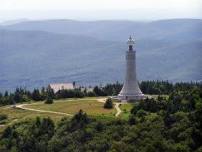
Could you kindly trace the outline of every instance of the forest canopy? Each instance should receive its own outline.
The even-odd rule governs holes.
[[[107,151],[120,152],[202,152],[202,90],[200,84],[181,83],[173,85],[173,84],[149,82],[146,84],[139,85],[148,92],[152,90],[158,90],[159,96],[156,98],[147,98],[142,101],[136,101],[130,115],[129,120],[116,119],[111,121],[96,119],[87,115],[84,111],[81,110],[70,119],[65,117],[56,124],[49,118],[42,118],[38,117],[33,120],[29,120],[17,123],[6,128],[0,138],[0,151],[8,152],[12,151],[19,152],[61,152],[68,151],[72,152],[89,151],[103,152]],[[115,93],[117,84],[115,85],[110,85],[100,88],[96,88],[106,93],[110,90]],[[160,94],[167,92],[169,98],[166,98]],[[54,93],[54,98],[56,97]]]

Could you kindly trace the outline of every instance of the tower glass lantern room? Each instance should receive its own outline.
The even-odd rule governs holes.
[[[133,46],[135,43],[131,36],[130,36],[127,42],[127,43],[129,47],[129,51],[133,51]]]

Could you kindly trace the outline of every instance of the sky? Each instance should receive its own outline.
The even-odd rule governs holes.
[[[0,0],[0,21],[14,20],[21,19],[34,19],[32,20],[41,19],[65,19],[88,20],[94,20],[113,19],[136,20],[151,20],[173,18],[202,18],[202,0]]]

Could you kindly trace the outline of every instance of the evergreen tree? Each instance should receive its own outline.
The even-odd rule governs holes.
[[[45,102],[45,104],[53,104],[53,100],[51,96],[47,96]]]
[[[49,97],[53,98],[55,97],[54,90],[49,86],[51,85],[49,85],[46,90],[46,91],[47,96],[51,96]]]
[[[40,101],[42,99],[40,93],[38,89],[34,89],[34,91],[32,93],[32,99],[36,101]]]
[[[113,103],[111,98],[107,98],[107,99],[104,105],[104,108],[108,109],[112,109],[113,107]]]

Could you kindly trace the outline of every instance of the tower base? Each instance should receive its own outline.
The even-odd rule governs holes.
[[[119,94],[118,97],[119,100],[124,101],[130,101],[135,100],[133,101],[138,100],[142,100],[146,98],[147,97],[143,94],[136,94],[138,95],[132,94],[134,95],[130,94],[132,95],[129,94],[125,95],[126,94],[122,95],[124,94]]]

